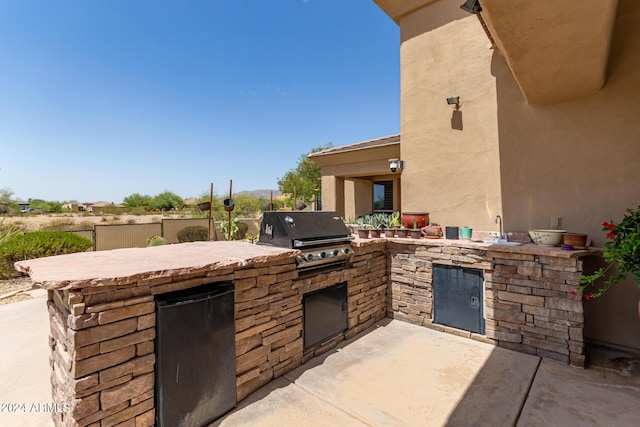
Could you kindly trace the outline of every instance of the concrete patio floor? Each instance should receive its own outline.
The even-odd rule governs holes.
[[[398,321],[386,319],[365,334],[343,343],[338,349],[313,360],[267,385],[247,398],[233,411],[215,422],[211,426],[324,426],[330,424],[344,426],[589,426],[637,426],[640,421],[640,363],[635,372],[627,372],[625,377],[617,370],[589,369],[585,370]]]
[[[502,426],[506,425],[529,426],[636,426],[640,416],[640,360],[616,358],[610,366],[584,370],[402,322],[386,319],[365,333],[341,344],[337,349],[315,359],[268,384],[245,399],[231,412],[214,422],[212,426],[409,426]],[[44,292],[36,292],[33,299],[0,306],[0,338],[3,344],[0,348],[0,403],[26,403],[27,412],[16,413],[0,412],[0,426],[51,426],[50,413],[29,411],[33,403],[51,403],[48,358],[48,323]]]
[[[0,426],[29,426],[38,427],[53,426],[50,412],[40,404],[52,404],[51,396],[48,335],[49,331],[49,315],[47,310],[45,290],[30,291],[34,298],[0,306],[0,378]]]

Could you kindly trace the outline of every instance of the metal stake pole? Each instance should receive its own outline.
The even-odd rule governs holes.
[[[211,231],[212,226],[211,222],[212,216],[212,210],[213,204],[212,205],[213,192],[213,183],[211,183],[210,186],[210,206],[208,214],[208,241],[211,241]]]
[[[227,235],[228,233],[227,240],[230,241],[231,239],[231,211],[228,211],[228,230]],[[229,199],[232,199],[232,180],[230,180]]]

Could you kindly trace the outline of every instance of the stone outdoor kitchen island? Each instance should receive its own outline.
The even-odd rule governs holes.
[[[315,274],[311,277],[299,277],[295,262],[298,251],[236,242],[195,242],[164,246],[81,253],[21,262],[16,267],[29,273],[35,284],[48,290],[53,402],[70,405],[70,413],[53,413],[55,425],[76,426],[155,425],[156,310],[154,301],[156,295],[218,282],[232,282],[235,287],[235,337],[237,401],[271,380],[297,367],[314,356],[335,347],[338,343],[365,330],[386,315],[387,263],[383,242],[360,248],[355,247],[350,266],[339,271]],[[348,313],[347,330],[314,346],[303,348],[303,295],[337,284],[347,283]]]
[[[297,271],[295,259],[299,251],[237,242],[199,242],[153,247],[82,253],[25,261],[16,264],[18,269],[29,274],[35,285],[49,290],[47,303],[50,316],[51,378],[54,403],[70,405],[70,412],[53,414],[55,425],[75,426],[154,425],[156,418],[156,295],[219,282],[232,282],[235,289],[235,340],[237,401],[241,400],[265,384],[367,329],[386,316],[578,366],[584,366],[583,316],[581,299],[570,294],[582,272],[582,257],[595,254],[596,250],[570,252],[528,244],[516,247],[460,241],[391,238],[352,241],[353,254],[347,267],[306,276]],[[438,265],[475,269],[482,272],[485,334],[479,334],[437,324],[433,321],[433,268]],[[339,284],[347,284],[347,325],[344,331],[319,343],[304,347],[304,296]]]

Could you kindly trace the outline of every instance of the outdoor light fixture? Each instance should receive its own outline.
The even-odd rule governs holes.
[[[478,0],[467,0],[464,4],[460,6],[460,8],[467,12],[474,14],[479,14],[482,10],[482,9]]]
[[[450,105],[455,105],[455,109],[458,110],[459,110],[460,106],[460,101],[459,96],[451,96],[447,98],[447,104]]]

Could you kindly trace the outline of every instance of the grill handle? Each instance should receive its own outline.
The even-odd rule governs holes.
[[[304,240],[306,241],[298,240],[294,240],[292,245],[296,248],[308,246],[336,243],[346,243],[347,240],[351,240],[355,238],[355,237],[351,235],[347,237],[333,238],[329,239],[311,240]]]

